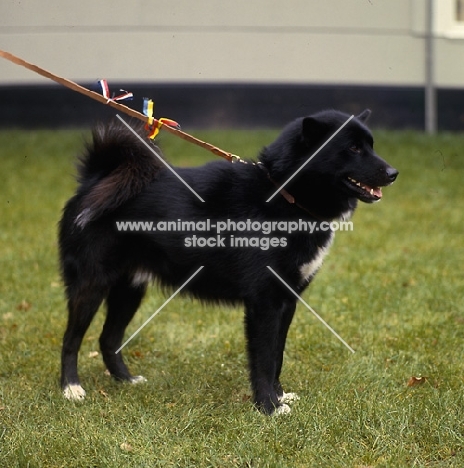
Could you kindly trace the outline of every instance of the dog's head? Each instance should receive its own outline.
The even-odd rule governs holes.
[[[316,150],[323,144],[327,142],[326,146],[322,149],[320,157],[315,154],[314,159],[319,157],[319,161],[309,162],[308,166],[326,176],[333,178],[333,183],[349,195],[367,203],[379,201],[382,196],[381,187],[387,186],[393,183],[399,172],[376,154],[373,148],[373,136],[365,124],[372,111],[367,109],[349,121],[349,116],[340,112],[332,111],[326,111],[314,116],[304,118],[302,122],[302,137],[309,151]],[[338,130],[339,131],[329,142],[328,139]]]
[[[286,127],[276,141],[263,151],[262,160],[274,178],[283,184],[289,177],[294,176],[286,187],[299,200],[307,199],[309,203],[316,194],[332,199],[357,199],[367,203],[372,203],[380,200],[382,196],[382,187],[392,184],[399,172],[376,154],[373,148],[373,136],[365,124],[371,113],[369,109],[350,119],[350,115],[334,110],[328,110],[308,117],[297,119]]]

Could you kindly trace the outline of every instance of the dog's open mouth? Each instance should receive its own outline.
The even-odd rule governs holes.
[[[382,197],[382,191],[380,187],[371,187],[356,180],[354,178],[348,177],[347,180],[348,180],[347,185],[348,185],[357,192],[359,199],[366,202],[372,202],[380,200]]]

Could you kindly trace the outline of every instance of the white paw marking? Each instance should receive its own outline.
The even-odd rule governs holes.
[[[135,376],[130,379],[130,383],[135,384],[137,384],[147,382],[147,379],[144,377],[140,375],[139,376]]]
[[[63,393],[64,397],[69,400],[76,401],[80,401],[84,400],[86,393],[82,386],[78,384],[69,384],[64,388]]]
[[[285,393],[279,398],[279,402],[282,403],[287,403],[291,404],[301,399],[300,398],[296,393],[287,393],[283,392]]]
[[[278,415],[289,414],[291,411],[291,409],[288,405],[284,404],[280,405],[282,406],[277,407],[273,414],[273,415],[278,416]]]

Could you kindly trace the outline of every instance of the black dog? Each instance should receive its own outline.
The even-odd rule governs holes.
[[[325,111],[290,123],[276,140],[262,151],[256,165],[215,161],[198,168],[174,168],[185,184],[138,138],[121,124],[96,129],[80,166],[79,186],[76,195],[67,202],[60,225],[59,241],[61,266],[67,294],[69,317],[63,342],[61,383],[65,396],[71,399],[82,399],[85,394],[77,374],[77,356],[84,335],[101,302],[106,299],[107,316],[100,339],[102,356],[111,375],[117,379],[135,382],[145,379],[132,376],[119,353],[125,330],[141,302],[148,282],[154,279],[169,287],[179,288],[200,266],[204,266],[185,287],[184,291],[202,300],[244,304],[246,333],[251,383],[255,405],[264,413],[285,412],[290,409],[285,403],[290,394],[285,394],[279,381],[287,332],[294,314],[297,299],[274,274],[269,267],[298,294],[306,288],[316,273],[333,239],[333,229],[327,229],[328,221],[346,219],[352,214],[359,200],[368,203],[378,201],[382,195],[380,187],[393,183],[398,172],[374,153],[372,135],[364,124],[371,111],[366,110],[348,123],[326,146],[307,163],[314,152],[346,122],[349,116],[337,111]],[[279,227],[303,221],[318,224],[312,233],[302,230],[282,232]],[[184,221],[204,228],[209,219],[211,231],[184,232],[172,226],[181,227]],[[153,226],[137,232],[122,228],[128,223],[153,221]],[[213,230],[217,226],[229,228],[226,237]],[[265,201],[292,178],[270,201]],[[259,231],[259,225],[272,228],[272,236],[269,229]]]

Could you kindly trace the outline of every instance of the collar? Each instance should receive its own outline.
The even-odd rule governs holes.
[[[262,162],[258,162],[254,164],[266,173],[267,177],[274,186],[279,189],[279,192],[282,196],[288,203],[293,204],[313,217],[320,221],[324,221],[325,220],[330,221],[327,219],[321,218],[320,216],[309,210],[305,207],[297,202],[294,197],[294,196],[289,193],[286,189],[282,187],[275,181],[271,177],[269,172]]]

